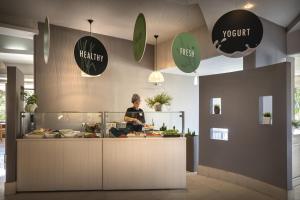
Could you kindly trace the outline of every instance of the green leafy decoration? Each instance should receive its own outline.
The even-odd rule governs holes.
[[[157,95],[151,98],[147,98],[146,101],[147,105],[151,108],[153,108],[156,104],[160,103],[158,104],[165,105],[170,105],[172,100],[172,97],[167,94],[168,93],[163,92],[163,93]]]

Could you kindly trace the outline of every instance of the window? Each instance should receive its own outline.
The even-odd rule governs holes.
[[[215,140],[221,140],[228,141],[228,129],[226,128],[211,128],[210,131],[210,139]]]
[[[5,91],[0,89],[0,122],[4,122],[6,119],[6,110],[5,112],[6,106],[6,100]]]
[[[212,98],[210,104],[210,112],[211,114],[218,115],[222,113],[221,108],[221,98]]]
[[[272,96],[260,96],[259,99],[259,122],[260,124],[264,124],[271,125],[272,123],[273,114],[272,111]]]

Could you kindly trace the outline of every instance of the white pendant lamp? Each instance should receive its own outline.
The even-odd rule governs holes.
[[[157,71],[157,41],[158,35],[154,35],[156,41],[155,50],[155,64],[154,71],[150,74],[148,78],[148,82],[153,83],[156,85],[158,85],[160,83],[164,82],[164,78],[162,73],[159,71]]]

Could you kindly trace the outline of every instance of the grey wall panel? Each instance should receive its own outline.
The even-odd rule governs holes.
[[[294,54],[299,54],[300,52],[300,30],[296,30],[298,31],[294,31],[287,34],[287,52],[289,55]]]
[[[7,69],[6,104],[6,112],[7,120],[6,118],[7,127],[6,132],[5,153],[7,157],[6,160],[6,182],[12,182],[16,181],[16,160],[17,154],[16,150],[17,150],[16,138],[19,138],[21,133],[20,130],[20,112],[24,110],[23,103],[20,96],[21,92],[21,88],[24,84],[24,77],[21,71],[14,67],[8,67]]]
[[[291,108],[290,93],[291,82],[289,77],[291,76],[291,68],[289,63],[282,63],[271,66],[219,75],[200,77],[199,85],[200,97],[200,115],[199,119],[200,123],[200,150],[199,163],[203,165],[234,172],[266,182],[282,188],[290,188],[291,170],[290,172],[291,163],[290,157],[291,151],[291,132],[290,130],[291,118],[289,117]],[[273,125],[263,125],[259,124],[259,96],[268,96],[273,95]],[[209,133],[210,128],[229,128],[229,141],[210,140]],[[222,97],[222,114],[218,116],[211,115],[209,111],[209,102],[212,97]]]
[[[269,65],[281,62],[285,62],[286,60],[287,49],[286,32],[285,28],[271,22],[265,19],[261,18],[262,24],[263,24],[264,34],[261,43],[256,50],[256,67],[260,67]]]

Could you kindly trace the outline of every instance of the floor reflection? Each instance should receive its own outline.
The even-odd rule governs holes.
[[[5,139],[3,139],[0,143],[0,182],[1,184],[5,182],[5,177],[6,173],[5,166],[5,158],[4,160],[5,156]]]

